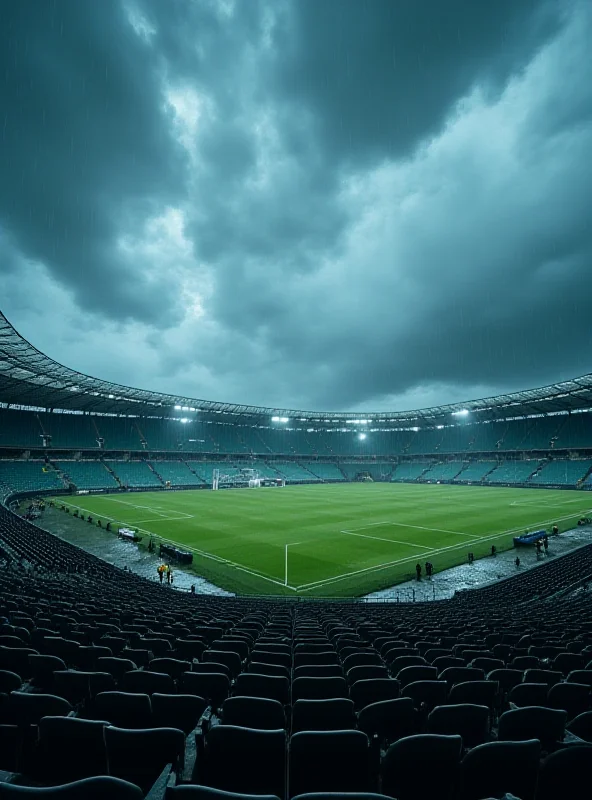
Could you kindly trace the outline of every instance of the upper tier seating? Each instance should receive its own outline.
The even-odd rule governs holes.
[[[43,432],[51,437],[51,448],[89,449],[99,449],[98,440],[99,436],[97,427],[95,423],[97,417],[84,414],[50,413],[38,413],[38,418]]]
[[[118,488],[119,484],[113,475],[105,465],[105,464],[99,461],[62,461],[55,464],[62,472],[65,479],[71,481],[79,490],[89,490],[107,488]]]
[[[42,429],[37,415],[31,412],[26,412],[0,408],[0,447],[43,447]]]
[[[469,417],[454,424],[423,429],[389,430],[377,431],[365,426],[366,438],[360,440],[361,425],[349,431],[299,428],[299,420],[290,420],[288,424],[275,424],[263,417],[258,425],[239,420],[225,422],[198,417],[195,412],[180,410],[175,418],[135,417],[130,418],[92,414],[22,411],[0,408],[0,448],[42,448],[45,443],[53,448],[95,450],[114,450],[152,453],[162,451],[191,454],[254,455],[263,458],[276,455],[300,456],[303,463],[316,456],[334,457],[353,462],[358,458],[371,456],[386,459],[402,455],[486,454],[507,452],[592,447],[592,413],[557,414],[553,416],[477,423]]]

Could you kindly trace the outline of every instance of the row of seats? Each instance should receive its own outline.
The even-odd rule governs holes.
[[[307,462],[267,462],[257,460],[248,462],[249,469],[256,469],[261,477],[283,478],[288,482],[346,481],[368,477],[376,481],[452,481],[464,483],[480,482],[494,484],[525,484],[556,486],[576,486],[581,482],[592,465],[590,460],[559,460],[542,463],[538,461],[513,462],[407,462],[399,464],[357,462],[337,463]],[[73,483],[78,489],[89,490],[125,487],[138,488],[160,488],[167,483],[180,487],[203,486],[211,482],[213,470],[217,468],[227,475],[239,475],[241,463],[189,461],[103,461],[82,460],[54,462],[67,483]],[[53,490],[63,489],[65,485],[54,468],[41,461],[0,460],[0,493],[7,495],[14,492]]]
[[[504,420],[481,423],[466,421],[458,424],[424,429],[415,426],[396,430],[373,430],[369,425],[367,439],[360,440],[358,425],[347,431],[302,427],[293,421],[277,427],[266,416],[238,417],[223,423],[204,414],[196,418],[195,411],[180,411],[177,417],[168,419],[115,417],[95,415],[20,411],[12,409],[0,409],[0,440],[5,447],[27,448],[44,446],[44,442],[56,449],[99,449],[142,452],[149,451],[237,454],[356,457],[369,455],[382,456],[539,451],[592,448],[592,416],[590,412],[529,419]]]
[[[510,792],[524,800],[546,800],[586,769],[592,742],[592,602],[587,588],[565,591],[592,571],[592,545],[517,576],[440,602],[405,604],[193,596],[146,580],[101,561],[0,507],[0,543],[5,561],[0,576],[0,768],[10,773],[0,792],[12,792],[109,774],[115,796],[124,779],[130,797],[179,792],[231,792],[287,798],[312,792],[379,792],[394,798],[446,797],[450,800],[471,800]],[[92,791],[75,785],[65,792]]]

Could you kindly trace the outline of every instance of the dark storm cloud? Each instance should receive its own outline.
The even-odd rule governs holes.
[[[58,0],[42,4],[7,3],[9,24],[0,30],[0,78],[3,96],[0,267],[5,299],[30,339],[42,346],[48,318],[55,333],[46,349],[57,359],[114,380],[201,397],[299,408],[385,408],[454,400],[553,381],[590,370],[592,281],[592,89],[587,76],[592,33],[592,13],[586,0],[450,0],[202,0],[195,2]],[[76,321],[90,307],[88,324],[76,328]]]
[[[99,309],[106,314],[154,319],[157,306],[165,318],[173,314],[174,300],[160,280],[153,281],[138,268],[131,275],[115,244],[123,217],[133,224],[156,203],[163,204],[182,193],[181,151],[176,148],[158,98],[159,90],[154,60],[148,48],[143,46],[125,17],[123,6],[114,0],[40,2],[23,0],[2,3],[0,31],[0,93],[2,100],[0,207],[2,222],[27,258],[42,260],[65,285],[74,287],[81,308]]]
[[[497,94],[512,73],[524,67],[534,52],[558,30],[562,17],[560,3],[537,0],[498,0],[494,2],[418,0],[329,1],[303,0],[292,5],[291,25],[281,29],[278,83],[282,91],[290,93],[312,112],[328,158],[367,163],[378,158],[404,155],[426,136],[436,133],[447,117],[451,105],[477,82]]]

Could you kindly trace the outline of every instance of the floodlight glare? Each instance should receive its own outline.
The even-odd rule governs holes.
[[[466,417],[469,413],[468,409],[463,409],[456,412],[453,412],[453,415],[456,416]]]
[[[365,440],[366,438],[366,434],[364,433],[360,433],[358,437],[361,440]]]

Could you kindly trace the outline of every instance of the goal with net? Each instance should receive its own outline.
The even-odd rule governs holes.
[[[212,489],[217,490],[223,488],[255,488],[285,486],[285,480],[278,478],[261,477],[258,469],[248,468],[238,468],[222,469],[218,468],[213,470],[212,481]]]

